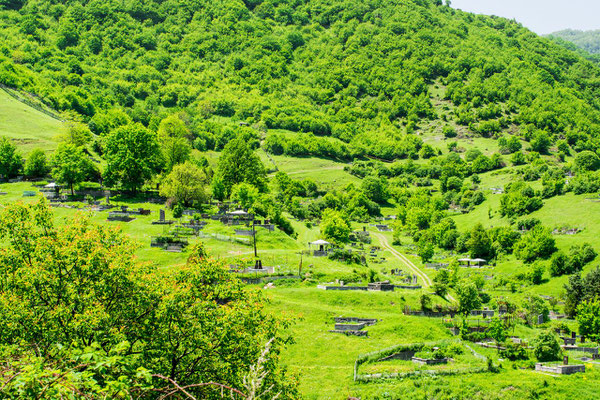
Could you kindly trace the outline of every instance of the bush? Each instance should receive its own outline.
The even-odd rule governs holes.
[[[538,361],[543,362],[560,360],[562,352],[562,350],[558,341],[556,335],[549,331],[545,331],[540,333],[536,338],[533,343],[534,347],[534,354]]]
[[[525,234],[515,246],[514,252],[518,258],[528,263],[529,263],[539,258],[548,258],[557,250],[555,240],[552,236],[551,232],[548,229],[541,226],[537,226]]]
[[[500,356],[504,358],[512,361],[523,360],[528,360],[529,356],[527,348],[520,344],[514,343],[511,340],[504,345],[505,349],[500,351]]]

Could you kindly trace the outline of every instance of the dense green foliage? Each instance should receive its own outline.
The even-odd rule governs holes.
[[[518,125],[534,151],[545,152],[557,136],[567,132],[577,144],[588,147],[596,143],[600,127],[600,112],[597,100],[599,70],[574,52],[536,36],[513,21],[497,18],[471,15],[430,0],[397,2],[307,1],[197,2],[153,0],[142,5],[132,2],[69,1],[59,4],[43,1],[11,2],[0,14],[0,37],[4,38],[0,54],[0,83],[37,93],[53,108],[71,113],[89,124],[93,133],[102,134],[124,123],[123,117],[157,130],[163,117],[182,109],[191,137],[200,149],[219,148],[215,140],[228,139],[221,129],[209,128],[203,120],[211,116],[233,117],[266,127],[306,133],[297,137],[270,136],[266,147],[276,154],[315,155],[346,158],[365,153],[383,158],[431,157],[431,148],[421,151],[422,141],[411,134],[423,120],[440,118],[429,99],[429,84],[438,81],[445,90],[445,97],[457,107],[453,119],[478,134],[490,137],[511,124]],[[445,135],[453,136],[450,126]]]
[[[117,229],[94,224],[81,215],[63,226],[56,226],[47,204],[42,201],[31,205],[16,204],[4,209],[0,217],[0,236],[7,245],[1,253],[0,284],[0,352],[9,358],[3,358],[2,387],[19,398],[55,398],[61,393],[73,393],[69,398],[80,398],[81,391],[97,398],[130,396],[135,390],[172,387],[170,382],[159,377],[164,376],[182,385],[216,382],[240,389],[244,388],[252,366],[257,363],[265,342],[270,342],[270,355],[261,363],[267,374],[261,383],[288,398],[296,397],[295,385],[285,378],[285,371],[277,365],[278,348],[287,340],[279,333],[288,323],[268,315],[264,312],[260,293],[245,290],[240,282],[229,273],[224,265],[208,259],[202,246],[191,251],[187,264],[174,274],[162,275],[153,267],[138,262],[134,256],[135,246]],[[222,398],[210,385],[188,389],[202,398]],[[110,356],[102,365],[102,356]]]

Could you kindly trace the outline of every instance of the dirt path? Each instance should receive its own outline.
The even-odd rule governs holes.
[[[431,287],[432,283],[431,279],[421,270],[405,256],[393,248],[389,243],[387,239],[384,235],[377,233],[373,233],[378,239],[380,243],[383,247],[391,252],[395,257],[401,261],[415,274],[420,278],[422,282],[424,287]]]
[[[411,261],[405,256],[392,247],[389,243],[387,239],[384,235],[377,233],[373,233],[378,239],[380,243],[383,247],[391,252],[395,257],[401,261],[415,274],[420,277],[420,278],[423,283],[423,287],[430,287],[433,285],[432,281],[426,273],[425,273]],[[451,301],[455,302],[457,300],[451,295],[447,293],[447,298]]]

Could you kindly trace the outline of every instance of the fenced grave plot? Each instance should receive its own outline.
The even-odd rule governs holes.
[[[471,349],[459,342],[442,341],[437,343],[402,345],[369,354],[359,356],[355,365],[355,381],[370,381],[386,379],[401,379],[421,375],[449,375],[484,372],[487,367],[485,359]]]

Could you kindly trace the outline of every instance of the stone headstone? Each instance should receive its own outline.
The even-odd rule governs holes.
[[[571,332],[572,337],[571,335],[571,337],[574,339],[576,339],[577,335],[576,332]]]
[[[544,323],[544,317],[541,313],[539,316],[538,314],[538,318],[537,321],[538,325],[540,325]]]
[[[109,204],[110,204],[110,194],[106,194],[106,203]]]
[[[568,356],[564,356],[563,361],[563,365],[569,365],[569,358]]]
[[[160,209],[160,221],[165,221],[165,211],[162,209]]]

